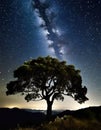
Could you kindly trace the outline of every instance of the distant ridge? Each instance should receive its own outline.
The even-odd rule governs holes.
[[[96,106],[92,107],[84,108],[77,110],[73,111],[75,110],[70,111],[72,110],[67,110],[60,113],[55,116],[62,117],[65,115],[70,115],[77,118],[84,119],[95,119],[99,121],[101,121],[101,106]]]
[[[13,128],[17,127],[18,123],[20,126],[29,125],[27,126],[37,125],[41,123],[41,122],[45,120],[45,114],[41,112],[30,112],[25,109],[26,110],[22,109],[16,108],[9,109],[11,108],[0,108],[0,128],[3,128],[4,130],[6,129],[8,130],[8,128]]]
[[[18,123],[21,126],[34,126],[39,125],[46,120],[46,116],[43,111],[39,110],[26,109],[12,108],[13,109],[9,108],[0,108],[0,130],[1,130],[1,128],[5,130],[7,129],[8,130],[9,128],[13,128],[17,127]],[[69,110],[63,111],[59,113],[59,111],[54,111],[54,116],[53,114],[52,120],[54,120],[58,115],[58,117],[62,117],[66,115],[70,115],[77,118],[82,119],[95,119],[100,122],[101,122],[101,106],[97,106],[99,107],[92,107],[80,109],[75,111],[73,110],[74,111]]]

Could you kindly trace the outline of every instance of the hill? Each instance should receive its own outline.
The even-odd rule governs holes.
[[[39,127],[41,128],[35,129],[33,130],[101,130],[101,106],[98,107],[91,107],[83,109],[77,110],[78,111],[73,111],[67,110],[60,113],[56,115],[54,115],[52,120],[48,123],[46,123],[42,126]]]
[[[60,113],[54,116],[55,119],[57,117],[55,116],[62,117],[65,115],[70,115],[77,118],[82,119],[95,119],[99,121],[101,121],[101,106],[97,106],[99,107],[92,107],[81,109],[74,111],[67,110]]]
[[[31,112],[23,109],[14,108],[12,109],[6,108],[0,108],[0,128],[6,129],[18,127],[16,126],[19,125],[23,127],[27,125],[27,126],[38,125],[44,121],[45,120],[45,116],[44,113],[40,112],[41,111],[37,112],[39,111],[35,112]]]
[[[29,127],[34,126],[34,127],[41,126],[39,125],[46,121],[46,116],[43,112],[36,110],[38,111],[35,111],[28,109],[29,110],[25,109],[21,109],[15,108],[11,109],[7,108],[0,108],[0,129],[2,129],[2,128],[6,130],[6,129],[8,130],[10,128],[16,128],[19,124],[22,127],[27,127],[25,126]],[[70,116],[74,118],[72,119],[83,120],[96,120],[97,122],[101,122],[101,106],[98,107],[91,107],[87,108],[74,111],[67,110],[62,112],[58,113],[58,111],[55,111],[53,116],[51,120],[53,123],[57,118],[58,117],[60,119],[66,117],[66,120],[68,116]]]

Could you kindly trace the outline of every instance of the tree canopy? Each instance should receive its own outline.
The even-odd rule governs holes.
[[[46,100],[47,106],[47,115],[51,115],[52,109],[52,105],[55,99],[56,100],[64,100],[64,96],[71,96],[75,100],[80,103],[82,103],[89,99],[86,96],[87,92],[87,88],[82,86],[82,78],[80,74],[80,70],[76,70],[74,66],[72,65],[67,65],[65,61],[59,61],[58,59],[48,56],[46,57],[39,57],[36,59],[31,60],[25,63],[14,71],[14,77],[17,80],[9,82],[7,85],[7,90],[6,94],[8,95],[20,93],[25,96],[25,100],[29,101],[42,100]]]

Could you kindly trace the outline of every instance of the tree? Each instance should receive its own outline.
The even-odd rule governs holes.
[[[44,100],[46,101],[47,105],[47,116],[48,118],[51,116],[52,112],[52,107],[54,100],[64,100],[64,96],[70,96],[80,103],[82,103],[89,99],[86,97],[87,89],[84,85],[84,87],[82,87],[82,79],[80,75],[80,70],[76,70],[74,66],[72,65],[67,65],[65,61],[59,61],[58,59],[48,56],[46,57],[40,57],[24,63],[24,64],[14,71],[14,78],[16,78],[16,80],[11,82],[7,84],[7,90],[6,94],[8,95],[20,93],[23,95],[25,95],[25,100],[29,101]]]

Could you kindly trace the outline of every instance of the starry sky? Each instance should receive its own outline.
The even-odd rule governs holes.
[[[88,95],[89,101],[88,101],[81,105],[69,97],[65,97],[64,102],[58,101],[54,102],[53,109],[77,109],[85,107],[93,106],[97,106],[101,105],[101,62],[101,0],[0,0],[0,107],[18,107],[23,108],[42,109],[46,109],[46,102],[31,102],[27,103],[22,96],[18,95],[10,96],[6,96],[6,85],[9,81],[14,80],[13,75],[13,71],[18,67],[24,63],[24,62],[37,57],[50,55],[50,56],[58,58],[59,60],[63,60],[67,61],[67,64],[71,64],[75,65],[76,69],[80,69],[83,82],[82,84],[88,88]]]

